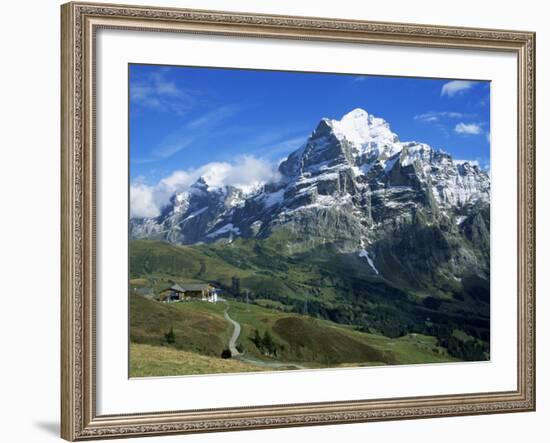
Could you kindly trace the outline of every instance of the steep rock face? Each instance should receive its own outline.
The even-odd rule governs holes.
[[[179,244],[191,244],[207,240],[217,224],[235,207],[242,203],[243,197],[243,192],[235,187],[230,187],[210,189],[205,180],[201,178],[188,189],[188,191],[175,194],[171,197],[170,202],[163,210],[159,217],[152,219],[144,219],[132,220],[130,226],[132,238],[143,238],[160,239]],[[228,235],[231,230],[227,229]]]
[[[289,255],[328,243],[341,253],[355,254],[365,262],[366,272],[400,280],[403,284],[417,288],[441,287],[441,281],[458,281],[465,276],[474,274],[487,279],[489,272],[489,225],[490,178],[473,162],[453,160],[451,155],[422,143],[400,141],[387,122],[359,108],[347,114],[340,120],[322,119],[313,133],[299,149],[289,155],[279,166],[281,178],[277,183],[270,183],[247,195],[234,187],[212,188],[202,178],[186,192],[175,195],[158,218],[131,220],[131,234],[133,238],[156,238],[175,243],[191,244],[201,242],[232,241],[236,236],[266,238],[280,229],[290,234],[287,244]]]

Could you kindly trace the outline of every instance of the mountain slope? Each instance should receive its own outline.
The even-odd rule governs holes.
[[[382,276],[405,287],[438,293],[447,292],[463,279],[474,275],[485,280],[489,278],[489,220],[490,181],[488,175],[473,162],[454,160],[451,155],[422,143],[400,141],[387,122],[360,109],[355,109],[339,120],[322,119],[315,130],[300,148],[288,156],[279,166],[280,179],[252,191],[228,187],[212,187],[202,177],[188,190],[174,195],[158,218],[131,220],[131,237],[135,239],[158,239],[177,244],[228,243],[237,238],[266,239],[281,230],[286,241],[280,245],[289,257],[329,245],[336,253],[357,255],[365,264],[364,272]]]

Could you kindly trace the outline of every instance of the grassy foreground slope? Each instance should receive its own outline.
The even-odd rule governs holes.
[[[260,371],[267,370],[263,367],[241,362],[237,360],[216,358],[205,356],[192,352],[178,350],[170,347],[162,346],[155,346],[132,343],[130,346],[130,377],[168,376],[225,373]]]
[[[227,345],[231,332],[228,324],[223,317],[223,307],[220,303],[216,305],[202,302],[191,302],[186,305],[184,310],[184,304],[166,304],[154,301],[135,295],[130,295],[130,341],[134,343],[161,346],[166,344],[165,334],[172,328],[177,341],[171,345],[174,348],[198,353],[209,356],[219,357]]]
[[[340,325],[329,321],[230,300],[226,303],[212,304],[198,301],[166,304],[147,299],[133,294],[130,298],[131,343],[130,356],[132,376],[157,376],[226,372],[237,372],[284,368],[270,368],[245,361],[221,359],[222,351],[226,348],[233,327],[222,316],[226,308],[233,319],[240,323],[242,329],[238,344],[246,356],[261,362],[295,363],[308,368],[406,364],[454,361],[444,349],[438,346],[435,338],[414,334],[395,339],[359,331],[350,326]],[[255,336],[265,337],[266,333],[270,336],[273,344],[270,351],[255,341]],[[166,343],[165,335],[172,328],[174,332],[174,343]]]

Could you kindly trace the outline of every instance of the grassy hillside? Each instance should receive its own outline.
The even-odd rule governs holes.
[[[166,344],[165,334],[172,328],[175,336],[175,341],[172,345],[173,348],[189,351],[211,356],[219,357],[226,346],[231,332],[229,325],[223,318],[223,306],[200,302],[193,302],[185,304],[166,304],[146,299],[140,296],[134,295],[130,297],[130,340],[134,343],[161,346]],[[208,308],[221,309],[221,310],[209,312]]]
[[[415,334],[396,339],[387,338],[381,335],[362,332],[355,328],[308,316],[287,313],[255,305],[231,301],[229,312],[232,318],[242,324],[242,330],[240,342],[246,352],[264,359],[274,358],[265,355],[254,343],[255,332],[262,336],[268,331],[278,348],[276,358],[285,361],[297,362],[312,367],[319,367],[347,365],[357,365],[404,364],[454,361],[443,348],[439,347],[435,338]]]
[[[309,368],[440,362],[455,360],[442,348],[437,346],[436,338],[417,335],[393,339],[374,334],[365,333],[348,326],[306,316],[231,300],[214,304],[199,301],[165,304],[135,295],[130,297],[131,365],[132,376],[159,375],[180,375],[202,373],[251,371],[258,369],[287,369],[294,364]],[[233,319],[241,324],[241,334],[237,343],[246,358],[258,364],[242,361],[240,365],[232,365],[220,356],[226,347],[233,328],[222,315],[226,308]],[[174,332],[174,343],[168,343],[165,335],[172,328]],[[270,362],[288,363],[288,367],[269,367]],[[263,340],[268,333],[273,346],[266,347]],[[263,339],[259,344],[256,340],[257,335]],[[209,358],[200,360],[199,356]]]
[[[192,352],[177,350],[173,348],[164,346],[155,346],[132,343],[130,346],[130,377],[169,376],[203,374],[228,373],[258,371],[264,371],[266,368],[241,362],[237,360],[225,359],[205,356]]]
[[[463,280],[460,291],[454,286],[435,292],[424,291],[391,282],[370,272],[368,264],[356,254],[341,254],[326,245],[288,255],[289,238],[282,231],[265,240],[253,239],[238,239],[229,244],[178,246],[159,241],[143,240],[132,241],[130,245],[130,268],[133,287],[151,287],[154,296],[173,282],[214,282],[224,290],[225,296],[237,300],[251,302],[249,306],[264,306],[274,313],[306,314],[318,321],[328,320],[341,325],[351,325],[365,333],[392,338],[408,337],[412,335],[437,337],[435,345],[446,348],[453,356],[463,360],[484,360],[488,358],[489,324],[489,303],[482,295],[488,292],[481,282],[473,278]],[[302,358],[308,346],[315,355],[314,337],[309,341],[279,350],[291,358]],[[283,332],[285,327],[280,324],[277,329],[274,324],[270,329],[281,331],[279,339],[286,342]],[[308,336],[308,325],[290,325]],[[203,342],[214,339],[201,337],[197,344],[197,349],[204,347]],[[208,346],[215,355],[223,344]],[[366,349],[359,346],[357,353],[367,353]],[[375,359],[376,349],[370,351]],[[143,343],[145,338],[136,336]],[[350,342],[350,349],[357,349]],[[382,361],[389,362],[387,355]],[[263,331],[259,324],[256,330]],[[325,337],[329,343],[333,338]],[[352,351],[345,358],[351,358]]]

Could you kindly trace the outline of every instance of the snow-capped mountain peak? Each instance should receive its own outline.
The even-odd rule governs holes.
[[[264,237],[282,226],[306,240],[323,241],[338,240],[344,249],[356,247],[358,238],[373,243],[396,227],[411,223],[422,212],[427,223],[437,224],[441,220],[464,219],[490,202],[490,177],[473,162],[454,161],[450,154],[419,142],[401,142],[385,120],[375,116],[362,109],[355,109],[338,120],[322,119],[311,135],[300,148],[290,154],[279,166],[280,179],[243,188],[236,184],[231,186],[221,185],[218,176],[201,177],[187,191],[175,195],[159,217],[152,219],[137,219],[132,221],[132,238],[161,238],[176,243],[189,243],[218,241],[228,236]]]
[[[306,174],[313,174],[333,168],[348,167],[353,167],[379,160],[383,161],[395,155],[401,151],[402,145],[397,135],[391,131],[390,125],[383,119],[370,114],[363,109],[357,108],[346,114],[339,120],[322,118],[317,127],[302,147],[289,155],[280,165],[279,170],[282,175],[290,178]]]
[[[357,108],[346,114],[339,120],[327,120],[335,135],[340,141],[345,140],[350,143],[357,149],[359,154],[364,154],[373,149],[387,148],[387,155],[390,156],[398,152],[399,147],[396,145],[399,141],[398,136],[392,132],[389,124],[383,119],[375,116],[360,108]]]

